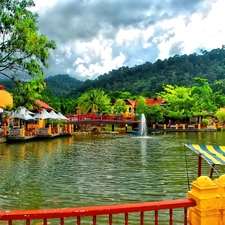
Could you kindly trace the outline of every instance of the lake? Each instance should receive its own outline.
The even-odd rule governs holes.
[[[58,138],[47,140],[42,140],[11,144],[4,143],[0,145],[0,210],[54,208],[86,206],[141,202],[186,198],[191,182],[197,179],[197,154],[183,146],[185,143],[219,145],[225,145],[224,132],[174,132],[172,133],[158,134],[142,137],[130,134],[102,134],[98,135],[88,134],[82,134],[69,137]],[[202,175],[209,175],[210,169],[207,163],[203,160],[203,166]],[[216,167],[217,173],[221,174],[224,173],[223,167]],[[214,173],[215,179],[218,175]]]

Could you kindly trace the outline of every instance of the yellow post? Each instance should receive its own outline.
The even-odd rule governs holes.
[[[201,129],[201,124],[198,124],[198,129]]]
[[[185,124],[182,124],[183,129],[185,129]]]
[[[176,124],[176,129],[178,129],[178,124]]]
[[[58,123],[56,127],[57,127],[57,133],[60,133],[60,125]]]
[[[65,123],[64,129],[64,133],[67,133],[67,125]]]
[[[165,130],[167,125],[165,124],[164,124],[164,128]]]
[[[48,135],[51,135],[52,134],[51,125],[49,125],[48,130]]]
[[[213,123],[214,129],[216,129],[217,128],[216,123]]]
[[[35,127],[33,128],[34,132],[34,135],[38,134],[37,133],[37,128]]]
[[[155,123],[154,125],[153,123],[153,129],[157,128],[156,127]]]
[[[23,124],[21,127],[21,136],[24,137],[25,135],[25,129]]]
[[[3,136],[6,136],[7,134],[7,127],[5,123],[3,126]]]
[[[71,133],[71,124],[69,124],[68,127],[68,133]]]
[[[194,207],[190,207],[189,214],[190,225],[206,225],[223,224],[221,215],[220,211],[223,207],[223,203],[222,199],[218,194],[219,186],[210,179],[209,177],[205,176],[200,176],[196,181],[192,182],[192,190],[188,192],[188,198],[194,199],[196,201],[197,205]]]
[[[218,193],[221,197],[222,201],[222,207],[220,211],[221,213],[220,218],[222,218],[222,223],[220,224],[225,224],[225,174],[222,175],[217,179],[213,182],[218,185],[219,189],[218,187]]]

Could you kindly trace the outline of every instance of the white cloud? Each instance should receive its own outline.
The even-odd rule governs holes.
[[[154,62],[157,58],[164,59],[177,54],[190,54],[203,49],[210,50],[214,48],[220,48],[225,42],[225,27],[223,23],[225,16],[223,12],[225,5],[225,0],[190,0],[186,1],[176,0],[131,0],[116,0],[112,1],[106,0],[103,2],[99,0],[91,1],[70,0],[64,1],[50,0],[46,1],[42,0],[36,0],[37,5],[36,9],[40,15],[39,22],[40,31],[46,34],[49,39],[55,40],[58,47],[56,51],[54,51],[50,60],[50,67],[46,72],[47,75],[51,75],[67,73],[72,76],[83,80],[88,79],[93,79],[100,75],[123,66],[127,66],[131,67],[137,64],[145,63],[147,61]]]

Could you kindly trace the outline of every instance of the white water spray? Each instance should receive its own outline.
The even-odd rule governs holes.
[[[147,136],[147,125],[145,116],[142,112],[141,119],[141,125],[140,132],[142,136]]]

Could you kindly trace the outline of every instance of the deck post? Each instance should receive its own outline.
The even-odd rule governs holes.
[[[48,135],[51,135],[52,134],[51,125],[49,123],[48,131]]]
[[[195,200],[196,204],[196,206],[192,207],[190,207],[189,214],[190,225],[194,225],[225,224],[222,221],[221,209],[223,208],[223,203],[222,198],[218,195],[219,186],[214,182],[207,176],[200,176],[196,181],[192,182],[192,190],[188,192],[188,198]]]
[[[3,136],[6,136],[7,134],[7,127],[5,123],[3,126]]]
[[[25,135],[25,129],[23,124],[21,127],[21,136],[24,137]]]
[[[201,129],[201,124],[198,124],[198,129]]]
[[[185,128],[185,124],[182,124],[183,131]]]
[[[217,179],[213,182],[219,186],[218,193],[221,196],[222,200],[222,206],[221,211],[220,211],[222,215],[221,214],[222,220],[223,220],[221,224],[225,224],[225,174],[222,175]]]

